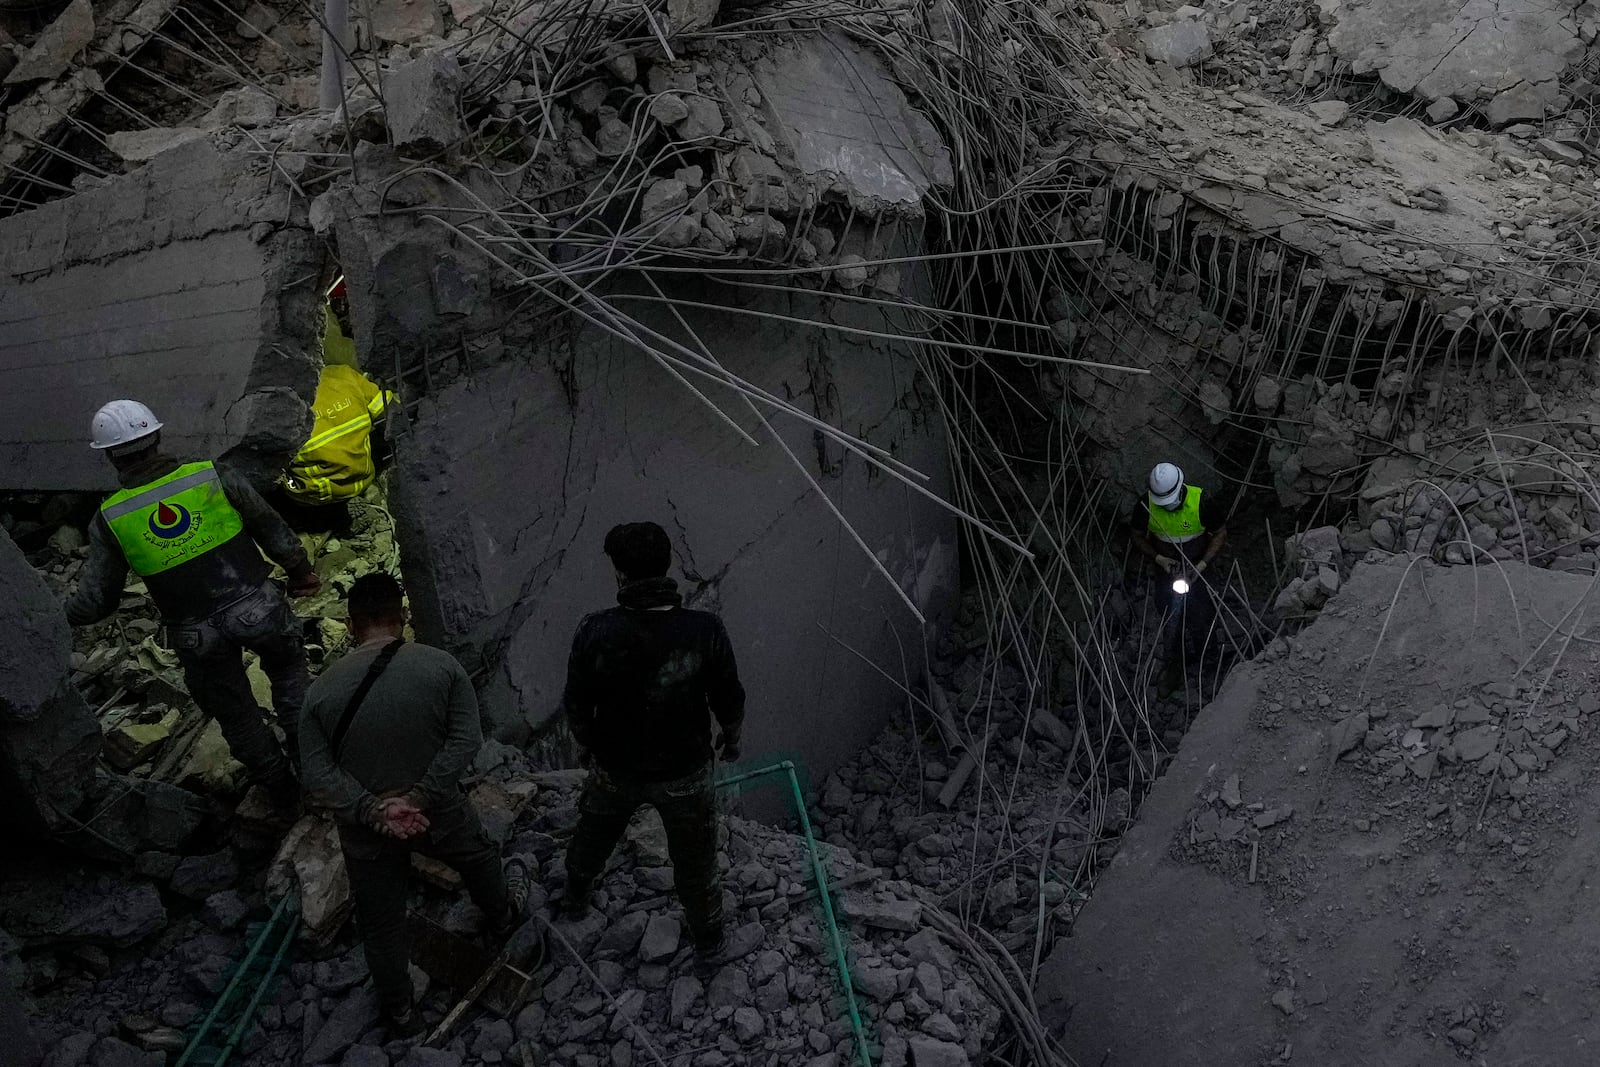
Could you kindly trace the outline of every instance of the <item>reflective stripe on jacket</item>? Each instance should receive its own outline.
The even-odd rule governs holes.
[[[244,531],[243,518],[228,500],[215,467],[210,461],[182,465],[171,473],[146,485],[121,490],[102,503],[101,512],[132,570],[143,577],[161,574],[224,546]]]
[[[311,436],[294,459],[284,477],[284,490],[292,497],[307,504],[325,504],[352,498],[364,491],[376,475],[370,440],[376,421],[383,415],[389,395],[352,366],[328,365],[323,369],[313,407],[315,420]]]
[[[1153,499],[1148,502],[1148,531],[1155,539],[1175,544],[1185,543],[1203,535],[1207,532],[1201,520],[1201,503],[1202,489],[1188,485],[1184,501],[1179,508],[1170,510],[1155,503]]]

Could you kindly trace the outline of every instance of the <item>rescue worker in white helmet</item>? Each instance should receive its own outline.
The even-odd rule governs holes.
[[[1179,626],[1172,630],[1157,655],[1165,662],[1157,682],[1158,688],[1173,691],[1184,684],[1186,665],[1203,659],[1207,647],[1213,647],[1210,636],[1216,606],[1211,584],[1203,577],[1227,541],[1226,515],[1219,501],[1196,486],[1188,485],[1181,469],[1171,462],[1161,462],[1150,471],[1146,496],[1135,512],[1132,532],[1134,544],[1160,567],[1172,583],[1170,609],[1180,614]]]
[[[1185,570],[1192,568],[1191,581],[1195,574],[1204,574],[1227,542],[1226,516],[1222,504],[1199,487],[1187,484],[1182,470],[1171,462],[1160,462],[1151,469],[1145,499],[1135,511],[1132,532],[1134,545],[1172,577],[1183,577]]]
[[[106,452],[122,488],[104,501],[89,528],[89,555],[64,611],[76,627],[100,622],[118,609],[129,568],[142,578],[165,623],[166,642],[179,658],[191,696],[203,713],[216,719],[233,755],[281,808],[292,808],[299,798],[295,770],[299,716],[308,680],[300,623],[271,575],[263,551],[287,571],[290,596],[313,596],[321,585],[298,538],[244,477],[209,462],[185,463],[160,451],[161,421],[141,402],[126,399],[110,401],[93,416],[91,447]],[[241,655],[244,649],[254,650],[269,681],[278,723],[287,738],[281,745],[254,698]]]
[[[363,494],[389,459],[383,428],[387,406],[396,396],[373,382],[360,371],[350,330],[345,281],[340,276],[329,289],[324,310],[323,366],[312,408],[315,422],[309,437],[283,475],[270,501],[295,530],[349,535],[351,528],[349,501]]]

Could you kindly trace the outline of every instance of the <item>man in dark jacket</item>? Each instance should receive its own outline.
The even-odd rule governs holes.
[[[164,621],[168,641],[182,665],[190,694],[201,711],[216,719],[232,753],[280,805],[292,804],[298,792],[291,763],[296,753],[295,733],[308,678],[299,622],[271,575],[263,551],[286,570],[290,595],[313,596],[321,585],[298,538],[244,478],[208,462],[183,463],[160,452],[160,420],[141,402],[120,399],[102,407],[92,422],[92,447],[106,451],[122,488],[104,502],[89,528],[89,556],[64,611],[76,627],[98,622],[118,609],[129,567],[142,578]],[[281,746],[250,690],[241,650],[256,651],[271,686],[273,701],[288,747]]]
[[[471,681],[459,662],[444,650],[403,641],[403,593],[391,576],[376,573],[356,580],[349,593],[349,624],[356,648],[321,674],[308,693],[300,735],[307,798],[336,817],[368,966],[388,1027],[401,1036],[417,1032],[421,1027],[412,1004],[406,914],[407,885],[413,849],[456,868],[494,933],[508,933],[525,905],[529,890],[528,867],[515,858],[503,870],[497,850],[460,786],[482,743],[478,705]]]
[[[563,917],[579,918],[587,911],[591,890],[635,811],[644,803],[656,807],[664,826],[678,894],[698,952],[713,957],[722,947],[722,897],[717,868],[712,717],[720,724],[719,749],[724,762],[738,759],[745,699],[728,635],[716,615],[682,608],[675,581],[666,576],[671,560],[671,542],[659,524],[645,522],[616,526],[603,542],[616,574],[619,606],[584,617],[577,630],[570,657],[562,708],[591,768],[579,803],[580,817],[567,854],[568,880],[562,906]]]

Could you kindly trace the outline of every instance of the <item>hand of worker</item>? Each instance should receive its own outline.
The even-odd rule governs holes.
[[[1203,574],[1206,570],[1208,566],[1208,561],[1202,560],[1196,564],[1196,570],[1197,574]]]
[[[425,833],[429,827],[429,821],[420,809],[405,797],[390,797],[380,801],[374,819],[376,829],[389,836],[403,840]]]
[[[1178,561],[1172,557],[1161,555],[1157,555],[1156,560],[1157,564],[1162,568],[1164,572],[1170,575],[1178,568]]]
[[[738,737],[723,733],[718,740],[719,759],[723,762],[731,763],[738,760],[741,754],[740,741]]]
[[[321,579],[315,571],[308,568],[302,573],[290,575],[288,580],[287,587],[290,597],[303,598],[316,595],[321,589],[322,585]]]

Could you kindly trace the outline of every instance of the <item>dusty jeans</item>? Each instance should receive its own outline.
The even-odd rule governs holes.
[[[190,693],[200,710],[217,721],[233,755],[259,783],[283,782],[292,762],[298,764],[298,724],[308,680],[305,651],[299,621],[281,590],[269,581],[256,592],[200,622],[168,626],[168,639],[183,668]],[[242,653],[246,649],[256,652],[270,684],[277,720],[285,735],[288,755],[266,722],[266,712],[258,705],[247,678]]]
[[[596,767],[589,773],[579,803],[580,818],[567,854],[568,883],[565,896],[568,901],[585,901],[637,809],[646,803],[656,808],[664,825],[678,896],[696,945],[711,946],[720,940],[722,928],[722,894],[717,872],[717,816],[711,764],[688,776],[663,782],[633,781]]]
[[[412,993],[409,975],[409,938],[407,922],[407,890],[413,850],[442,862],[459,872],[472,899],[491,920],[507,914],[508,889],[498,850],[485,831],[475,809],[464,797],[445,806],[427,811],[429,830],[420,836],[403,842],[365,827],[341,823],[339,830],[364,951],[381,1007],[391,1016],[402,1014],[411,1005]]]

